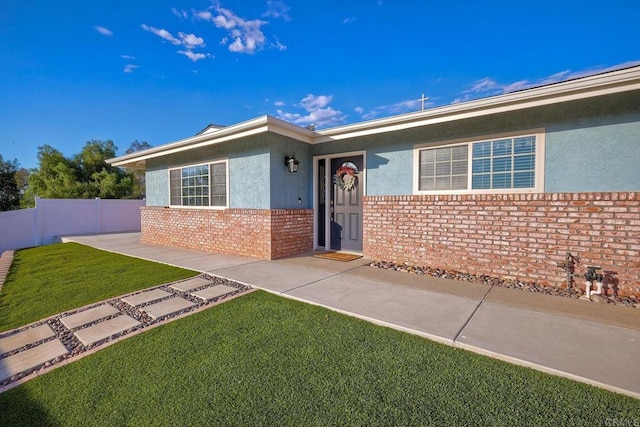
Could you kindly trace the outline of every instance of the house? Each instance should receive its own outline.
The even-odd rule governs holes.
[[[267,115],[229,126],[209,126],[195,136],[110,160],[113,165],[146,169],[147,205],[142,208],[142,241],[272,260],[316,249],[358,252],[367,258],[454,269],[478,274],[538,281],[543,284],[565,286],[567,274],[560,266],[570,254],[575,263],[575,283],[584,286],[583,276],[588,265],[600,265],[621,295],[640,293],[640,67],[633,67],[492,97],[318,131],[299,127]]]

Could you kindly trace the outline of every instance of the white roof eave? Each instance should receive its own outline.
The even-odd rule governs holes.
[[[180,152],[203,147],[262,133],[270,132],[282,135],[308,143],[312,143],[314,132],[270,116],[261,116],[261,117],[234,125],[222,128],[218,130],[201,134],[157,147],[107,160],[112,166],[138,168],[145,165],[147,159],[164,156]]]

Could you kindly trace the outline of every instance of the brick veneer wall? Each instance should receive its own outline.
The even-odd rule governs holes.
[[[634,294],[640,297],[640,193],[628,192],[608,193],[556,193],[534,194],[382,196],[364,196],[364,255],[369,258],[397,262],[407,262],[417,265],[451,269],[470,273],[537,281],[545,285],[566,286],[566,273],[556,265],[565,261],[567,251],[580,258],[575,270],[576,278],[574,284],[584,289],[584,276],[586,265],[600,265],[604,270],[615,271],[619,295]]]
[[[313,210],[308,209],[290,210],[235,209],[218,210],[206,209],[189,209],[154,207],[142,207],[141,212],[141,237],[143,242],[234,255],[245,256],[263,259],[273,259],[305,252],[312,250],[313,242]]]

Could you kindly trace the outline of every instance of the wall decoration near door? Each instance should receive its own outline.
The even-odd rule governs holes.
[[[359,173],[363,166],[363,156],[331,159],[331,169],[334,173],[330,204],[331,244],[331,250],[362,251],[362,186],[359,180]]]
[[[350,162],[344,162],[337,170],[334,176],[334,182],[341,189],[348,191],[353,190],[357,186],[358,182],[358,168],[354,163]]]

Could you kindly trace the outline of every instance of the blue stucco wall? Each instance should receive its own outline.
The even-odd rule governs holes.
[[[168,170],[171,168],[224,159],[229,159],[229,207],[244,208],[269,209],[270,205],[269,165],[270,153],[269,143],[258,135],[176,154],[148,160],[146,176],[147,182],[147,206],[169,206],[169,193]]]
[[[277,135],[269,135],[268,140],[270,144],[271,197],[270,201],[272,209],[286,209],[311,208],[313,204],[312,197],[312,179],[313,167],[309,144],[301,142]],[[298,172],[290,174],[284,164],[284,157],[293,154],[299,162]]]
[[[169,181],[167,169],[161,168],[150,170],[147,167],[146,174],[146,206],[169,206]]]
[[[171,168],[224,159],[228,159],[229,171],[229,206],[233,208],[262,209],[287,209],[308,208],[312,207],[311,186],[312,162],[309,145],[280,135],[262,134],[190,151],[148,160],[146,173],[147,185],[147,206],[169,206],[169,193],[168,170]],[[299,172],[289,173],[284,164],[284,156],[294,153],[300,161]]]
[[[603,118],[598,117],[581,124],[577,123],[573,126],[567,123],[564,129],[551,126],[547,129],[546,146],[545,192],[587,192],[618,191],[640,191],[640,121],[610,124],[611,118],[607,117]],[[618,117],[616,121],[620,121],[625,117]]]

